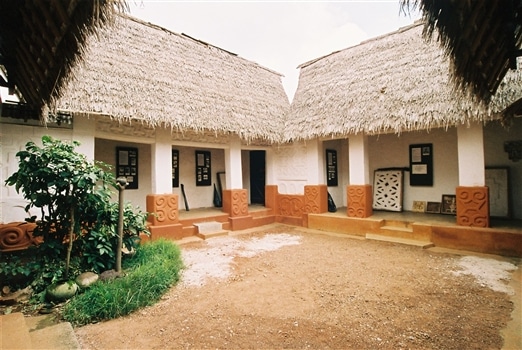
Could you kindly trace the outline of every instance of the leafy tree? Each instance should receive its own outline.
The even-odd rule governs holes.
[[[41,147],[32,142],[28,142],[24,150],[17,153],[19,169],[6,180],[6,185],[13,186],[29,202],[25,208],[28,213],[31,208],[39,208],[39,215],[26,219],[37,224],[34,235],[43,237],[43,242],[38,250],[45,257],[65,258],[66,263],[64,277],[68,278],[71,255],[79,258],[84,266],[96,271],[106,269],[114,263],[114,232],[118,221],[114,219],[115,204],[110,202],[116,183],[108,165],[100,162],[89,162],[84,155],[73,150],[79,143],[75,141],[69,143],[54,139],[49,136],[43,136]],[[125,214],[129,222],[126,232],[127,237],[125,241],[128,249],[132,249],[140,232],[148,233],[145,223],[146,213],[134,213],[130,207]],[[78,239],[81,244],[73,245]],[[99,258],[106,253],[107,258]]]

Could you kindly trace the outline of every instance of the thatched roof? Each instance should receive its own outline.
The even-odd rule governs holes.
[[[289,102],[281,82],[281,75],[246,59],[206,43],[127,16],[118,16],[114,27],[103,31],[89,39],[89,48],[85,54],[83,63],[73,72],[74,76],[59,103],[58,108],[76,112],[102,114],[121,120],[133,120],[155,126],[165,126],[178,131],[189,130],[238,134],[243,140],[266,139],[272,141],[278,140],[283,123],[283,118],[289,107]]]
[[[522,75],[518,70],[507,75],[489,107],[460,91],[454,91],[449,74],[449,62],[441,47],[436,42],[428,43],[422,37],[423,24],[417,23],[392,33],[364,42],[359,45],[319,58],[301,65],[299,84],[291,106],[291,111],[285,127],[285,140],[291,140],[343,136],[362,132],[370,134],[427,129],[495,118],[495,113],[501,111],[522,96]]]
[[[405,10],[419,8],[426,23],[424,34],[428,37],[432,37],[434,33],[438,33],[438,38],[453,61],[452,71],[456,85],[460,88],[469,89],[477,96],[487,102],[496,91],[499,85],[509,69],[516,69],[516,57],[522,55],[520,50],[522,45],[522,0],[475,0],[471,1],[453,0],[401,0],[402,5]]]
[[[60,96],[61,88],[68,76],[71,69],[81,57],[85,39],[99,28],[110,22],[115,12],[126,10],[125,0],[94,0],[82,1],[60,0],[0,0],[0,65],[4,66],[7,77],[7,82],[0,78],[0,85],[8,87],[13,91],[17,89],[27,103],[42,115],[46,115],[47,106],[52,105],[54,100]]]

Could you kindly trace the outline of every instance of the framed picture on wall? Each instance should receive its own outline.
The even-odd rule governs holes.
[[[138,189],[138,149],[130,147],[117,147],[116,150],[116,177],[126,177],[128,184],[126,189]]]
[[[196,186],[211,186],[211,151],[195,151],[196,163]]]
[[[426,202],[422,201],[413,201],[412,210],[413,212],[417,212],[424,213],[425,211]]]
[[[179,187],[179,150],[174,150],[173,148],[172,153],[172,187],[175,188]]]
[[[433,148],[432,144],[415,144],[409,146],[410,176],[410,186],[433,186]]]
[[[338,181],[337,158],[337,151],[335,150],[327,149],[326,152],[326,164],[327,182],[327,186],[338,186]]]
[[[439,214],[441,209],[441,202],[427,202],[426,211],[426,213],[435,213]]]
[[[442,196],[441,205],[441,212],[442,214],[455,215],[456,213],[456,195],[443,194]]]

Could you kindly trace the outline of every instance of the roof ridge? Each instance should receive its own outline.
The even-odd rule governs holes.
[[[308,61],[301,64],[296,67],[298,68],[303,68],[317,62],[318,61],[335,54],[361,46],[369,43],[374,42],[393,35],[400,34],[404,32],[412,29],[424,24],[424,21],[421,19],[414,21],[414,23],[401,27],[399,29],[374,37],[364,40],[357,44],[347,47],[343,49],[337,50],[330,53]]]
[[[264,66],[252,60],[243,57],[237,54],[230,51],[209,43],[205,41],[191,36],[185,33],[179,33],[153,23],[145,21],[127,14],[118,14],[119,16],[135,22],[139,24],[147,26],[154,29],[160,30],[179,37],[185,39],[189,39],[201,45],[214,48],[219,50],[239,59],[241,59],[269,72],[281,76],[279,77],[284,77],[284,74],[281,73]]]

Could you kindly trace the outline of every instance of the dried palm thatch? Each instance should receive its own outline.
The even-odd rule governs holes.
[[[363,132],[369,134],[411,131],[456,125],[473,121],[482,121],[497,118],[497,114],[522,96],[522,75],[519,71],[511,72],[505,77],[491,103],[487,104],[472,95],[454,90],[449,73],[449,61],[442,48],[436,43],[428,43],[422,37],[423,24],[419,22],[389,34],[364,42],[359,45],[319,58],[301,65],[299,84],[293,100],[285,129],[285,141],[321,137],[340,137]]]
[[[46,110],[60,96],[61,88],[66,81],[72,68],[80,60],[86,38],[101,27],[111,22],[114,13],[126,11],[127,7],[125,0],[90,0],[86,1],[70,0],[0,0],[0,65],[4,66],[8,81],[1,81],[2,85],[18,91],[29,105],[39,111],[41,116],[47,116]]]
[[[289,107],[289,102],[281,82],[281,75],[257,64],[214,46],[142,21],[123,15],[118,17],[114,27],[100,32],[98,37],[92,37],[83,62],[74,73],[75,77],[68,85],[63,97],[59,102],[59,108],[79,113],[108,115],[121,121],[137,121],[153,126],[169,127],[175,131],[209,131],[217,133],[235,133],[245,140],[264,139],[273,141],[277,139],[283,123],[283,118]]]
[[[468,89],[478,97],[486,101],[496,92],[503,78],[510,68],[516,69],[516,57],[521,55],[520,49],[522,45],[522,0],[476,0],[472,1],[450,0],[401,0],[402,8],[406,11],[412,9],[419,8],[426,23],[424,33],[427,38],[432,37],[434,33],[438,33],[438,38],[451,58],[453,78],[457,88]]]

